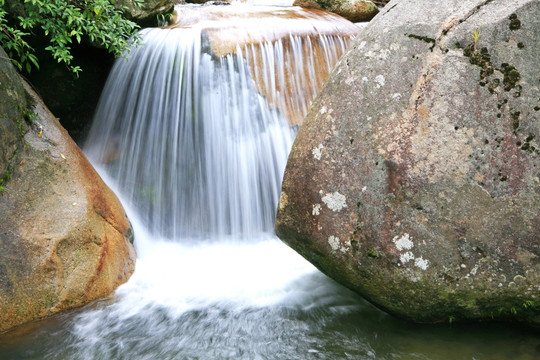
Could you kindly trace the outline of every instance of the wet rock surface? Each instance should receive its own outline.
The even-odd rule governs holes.
[[[536,1],[441,1],[436,8],[427,0],[391,1],[357,38],[331,74],[299,132],[288,161],[276,222],[277,235],[328,275],[361,294],[377,306],[400,317],[427,323],[464,320],[506,320],[538,325],[540,321],[540,158],[538,138],[540,134],[540,79],[537,62],[540,57],[540,30],[536,20],[540,14],[540,3]]]
[[[176,2],[175,0],[145,0],[138,2],[131,0],[118,0],[114,2],[115,7],[124,11],[125,16],[138,22],[143,22],[143,24],[159,14],[164,14],[172,11]]]
[[[131,226],[119,201],[94,170],[84,155],[29,86],[22,83],[9,61],[0,59],[0,76],[1,108],[0,126],[2,133],[9,141],[1,143],[2,155],[10,154],[7,165],[2,167],[3,188],[0,194],[0,318],[0,332],[13,328],[21,324],[86,304],[96,299],[109,296],[116,287],[127,280],[134,270],[135,258]],[[8,108],[4,107],[4,101],[11,101],[13,106]]]
[[[304,99],[313,99],[331,70],[353,37],[361,31],[359,27],[344,18],[325,11],[302,9],[294,7],[251,6],[202,6],[186,5],[176,7],[178,18],[169,28],[202,28],[211,56],[222,58],[235,54],[239,49],[241,55],[249,62],[252,76],[258,89],[272,108],[278,108],[286,117],[291,125],[300,125],[310,105]],[[267,66],[255,66],[266,62]],[[279,47],[286,50],[280,51]]]
[[[372,1],[354,0],[295,0],[293,4],[294,6],[298,6],[309,9],[325,10],[341,16],[353,22],[370,21],[379,11],[376,5]]]

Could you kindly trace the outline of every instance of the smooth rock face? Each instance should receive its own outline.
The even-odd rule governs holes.
[[[379,11],[377,7],[372,1],[354,0],[295,0],[293,4],[295,6],[299,6],[305,8],[323,10],[331,12],[341,16],[353,22],[370,21]]]
[[[535,0],[442,1],[433,6],[432,0],[402,0],[390,2],[356,39],[329,77],[299,132],[288,161],[277,217],[276,229],[278,236],[328,275],[359,293],[387,312],[419,322],[440,322],[467,319],[499,319],[540,325],[540,74],[537,69],[540,56],[540,2]],[[478,33],[475,51],[474,32]]]
[[[128,18],[140,21],[148,20],[153,17],[157,15],[166,13],[170,12],[174,8],[175,0],[143,0],[141,3],[137,4],[132,0],[116,0],[114,3],[115,7],[124,11],[125,14]]]
[[[0,121],[0,128],[10,127],[9,122],[19,123],[25,133],[23,137],[14,134],[17,152],[11,159],[11,175],[0,198],[0,315],[0,333],[21,324],[86,304],[95,299],[109,296],[116,287],[126,281],[134,270],[135,253],[130,241],[132,234],[131,226],[119,201],[109,188],[105,185],[83,154],[37,96],[26,84],[24,91],[18,76],[11,66],[5,66],[8,61],[0,59],[0,96],[2,104],[6,96],[18,100],[15,111],[6,117],[3,106]],[[34,114],[27,117],[34,123],[29,125],[22,113]],[[5,147],[3,141],[0,145],[4,154]]]

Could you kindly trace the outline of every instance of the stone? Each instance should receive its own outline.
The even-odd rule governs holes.
[[[538,71],[540,52],[540,2],[533,0],[504,1],[458,0],[439,2],[434,6],[431,0],[392,0],[354,41],[329,76],[299,131],[288,160],[282,190],[276,223],[278,236],[329,276],[360,294],[380,308],[399,317],[422,323],[449,322],[463,320],[502,320],[540,326],[540,77]]]
[[[114,3],[115,7],[122,10],[127,18],[140,22],[150,21],[150,20],[158,15],[168,13],[172,11],[177,0],[145,0],[141,1],[127,0],[116,0]]]
[[[298,6],[309,9],[325,10],[341,16],[352,22],[370,21],[379,11],[377,6],[372,1],[354,0],[295,0],[293,4],[294,6]]]
[[[3,186],[3,177],[7,170],[11,159],[15,154],[19,140],[22,135],[18,127],[22,125],[23,114],[20,114],[22,110],[19,105],[24,99],[22,85],[17,74],[13,68],[10,62],[6,60],[8,56],[0,47],[0,91],[2,95],[0,98],[0,119],[16,118],[14,116],[21,115],[18,119],[22,122],[18,123],[14,121],[0,121],[0,149],[0,186]]]
[[[5,180],[0,195],[0,315],[0,333],[22,324],[87,304],[93,300],[109,296],[115,288],[126,281],[134,270],[135,252],[131,243],[133,235],[130,223],[121,204],[114,194],[104,183],[83,154],[39,98],[27,84],[23,84],[8,60],[0,58],[0,129],[10,142],[0,144],[1,153],[9,155],[8,177],[3,170],[0,175]],[[15,123],[18,131],[13,131],[11,123]],[[5,101],[9,102],[11,107],[6,110]],[[5,127],[11,130],[4,133]],[[6,55],[0,50],[0,56]]]

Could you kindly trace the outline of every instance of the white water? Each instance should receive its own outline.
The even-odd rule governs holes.
[[[140,358],[217,359],[298,358],[298,352],[318,352],[316,344],[300,344],[288,336],[307,336],[309,325],[294,318],[316,309],[324,309],[325,314],[346,312],[358,308],[353,295],[345,291],[321,274],[310,264],[278,240],[273,233],[273,223],[283,172],[296,130],[279,111],[279,107],[271,108],[251,77],[253,72],[274,102],[284,101],[280,94],[289,82],[295,89],[306,88],[314,95],[321,82],[310,54],[305,54],[304,41],[309,51],[326,51],[319,57],[325,60],[326,73],[339,58],[349,39],[325,36],[304,40],[291,34],[284,40],[245,45],[234,53],[217,58],[201,30],[194,26],[188,28],[143,30],[144,46],[133,51],[127,61],[119,60],[113,69],[103,94],[86,147],[87,154],[122,199],[134,228],[138,258],[135,272],[128,283],[118,288],[113,299],[81,313],[72,323],[72,339],[65,354],[77,354],[82,358]],[[299,94],[294,98],[284,99],[305,115],[310,99]],[[250,67],[260,56],[264,71],[251,71]]]

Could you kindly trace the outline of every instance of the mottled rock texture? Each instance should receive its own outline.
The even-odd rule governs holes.
[[[142,2],[138,2],[131,0],[116,0],[114,3],[115,7],[124,11],[127,18],[139,21],[148,21],[157,15],[167,13],[173,10],[176,0],[143,0]]]
[[[295,0],[293,4],[295,6],[311,9],[325,10],[339,15],[353,22],[370,21],[379,11],[377,7],[372,1],[354,0]]]
[[[95,299],[108,296],[117,286],[126,281],[134,270],[135,254],[130,241],[132,228],[118,199],[103,182],[79,149],[33,91],[21,81],[8,60],[0,58],[0,142],[2,190],[0,196],[0,333],[21,324],[86,304]],[[7,56],[1,48],[0,56]]]
[[[328,275],[361,294],[382,309],[404,318],[426,323],[478,319],[495,319],[540,325],[540,74],[538,66],[540,55],[540,0],[455,0],[434,2],[430,0],[391,1],[357,38],[333,71],[302,125],[288,161],[277,217],[276,229],[278,236]]]

